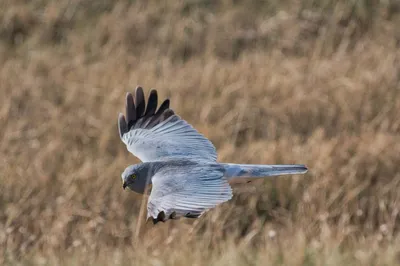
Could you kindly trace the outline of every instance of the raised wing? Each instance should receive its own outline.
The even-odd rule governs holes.
[[[197,218],[206,211],[232,198],[232,190],[222,171],[216,167],[204,165],[174,167],[173,165],[164,167],[165,169],[158,172],[152,177],[152,188],[147,207],[148,213],[147,218],[152,217],[154,223],[172,218],[184,217]]]
[[[169,107],[170,100],[166,99],[157,110],[158,95],[156,90],[151,90],[146,108],[145,103],[143,89],[138,86],[135,91],[135,99],[131,93],[127,93],[126,98],[126,118],[123,114],[119,114],[118,124],[120,136],[123,142],[127,145],[127,149],[143,162],[165,160],[179,158],[190,158],[194,160],[199,160],[216,161],[217,157],[216,150],[212,143],[189,124],[178,116]]]

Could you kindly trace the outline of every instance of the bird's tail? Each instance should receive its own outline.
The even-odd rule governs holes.
[[[281,175],[298,174],[305,174],[308,170],[305,165],[264,165],[242,164],[238,164],[224,163],[221,165],[225,168],[224,176],[229,179],[237,177],[264,177]]]

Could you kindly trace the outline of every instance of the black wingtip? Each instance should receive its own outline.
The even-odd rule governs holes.
[[[164,211],[162,211],[156,216],[158,217],[151,219],[153,220],[153,224],[157,224],[159,222],[165,222],[166,220],[166,216]]]
[[[159,111],[158,109],[157,113],[161,113],[167,109],[169,109],[170,105],[170,101],[169,99],[165,99],[164,101],[159,108]]]
[[[123,134],[126,134],[124,133],[128,132],[128,128],[124,115],[121,113],[119,113],[118,120],[118,125],[120,138],[122,138]]]
[[[137,86],[135,90],[135,103],[134,101],[136,108],[136,114],[138,118],[143,116],[145,109],[145,101],[143,89],[141,86]]]
[[[133,96],[131,92],[127,92],[126,95],[126,99],[131,98],[132,98],[133,101]]]
[[[143,93],[143,89],[142,86],[138,85],[137,87],[136,85],[135,91],[135,95],[138,91],[139,92]]]
[[[136,119],[136,112],[133,95],[132,94],[128,92],[126,95],[126,121],[128,125],[128,129],[130,125],[133,124]]]
[[[147,105],[145,113],[146,118],[147,117],[149,117],[155,114],[157,108],[158,102],[158,95],[156,90],[152,89],[149,94],[148,101],[147,100]]]
[[[150,91],[147,103],[145,101],[143,88],[141,86],[137,86],[133,94],[129,92],[126,95],[126,106],[125,123],[119,121],[120,136],[129,131],[132,127],[143,128],[151,128],[160,123],[164,121],[170,117],[174,115],[174,110],[169,109],[170,103],[170,99],[165,99],[157,110],[158,104],[158,94],[157,90],[153,89]]]
[[[187,213],[183,216],[187,218],[191,218],[195,219],[199,217],[200,217],[201,213],[196,213],[196,212],[194,213],[189,213],[191,212]]]

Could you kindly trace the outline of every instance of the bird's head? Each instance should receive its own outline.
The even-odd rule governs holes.
[[[131,165],[127,167],[121,175],[123,184],[123,190],[127,187],[133,191],[134,191],[138,193],[143,194],[147,185],[149,184],[149,172],[146,166],[142,164],[137,164],[135,165]]]

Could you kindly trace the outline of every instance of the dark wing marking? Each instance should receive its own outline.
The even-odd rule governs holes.
[[[189,124],[178,116],[169,108],[170,102],[168,99],[164,100],[157,111],[158,98],[157,91],[153,90],[149,93],[147,107],[145,103],[143,89],[137,86],[134,97],[130,92],[126,96],[126,117],[122,114],[119,115],[118,122],[119,133],[122,140],[127,146],[128,150],[143,161],[150,161],[175,158],[179,157],[190,158],[196,160],[202,159],[215,161],[217,158],[215,148],[211,142],[197,131]]]
[[[151,90],[148,100],[147,108],[145,108],[145,103],[143,90],[139,85],[135,91],[135,99],[132,94],[128,92],[126,95],[126,117],[122,114],[119,115],[118,123],[119,125],[119,132],[121,139],[124,134],[128,132],[133,128],[151,128],[160,123],[171,117],[174,113],[169,107],[169,99],[164,100],[157,111],[158,99],[157,90]]]

